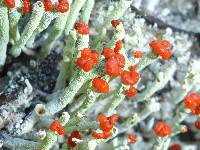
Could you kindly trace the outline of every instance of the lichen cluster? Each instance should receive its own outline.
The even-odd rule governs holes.
[[[4,71],[12,63],[14,69],[6,72],[0,83],[4,84],[3,80],[9,80],[7,87],[0,87],[0,98],[5,93],[5,99],[10,96],[11,102],[7,101],[1,104],[0,123],[0,135],[1,147],[19,150],[55,150],[59,149],[64,150],[70,149],[85,150],[104,149],[108,150],[143,149],[166,150],[170,147],[171,150],[180,149],[182,144],[177,138],[180,133],[186,133],[189,128],[187,118],[192,118],[194,123],[192,130],[196,132],[200,129],[200,61],[198,56],[193,56],[188,35],[173,33],[172,29],[160,30],[155,26],[146,25],[143,19],[137,17],[131,10],[131,5],[136,4],[135,0],[123,0],[106,2],[91,0],[45,0],[41,1],[21,0],[0,0],[0,69]],[[38,68],[53,79],[53,88],[49,90],[50,82],[47,78],[43,79],[48,85],[41,83],[36,75]],[[26,60],[30,60],[28,65],[22,65]],[[42,85],[46,91],[41,89],[38,85]],[[55,75],[54,71],[58,69],[59,73]],[[186,120],[186,125],[181,124]],[[48,72],[44,72],[51,66]],[[42,62],[47,59],[47,63]]]

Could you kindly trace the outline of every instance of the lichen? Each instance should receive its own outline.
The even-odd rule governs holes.
[[[196,3],[183,1],[188,6],[168,0],[162,2],[142,0],[117,0],[113,1],[101,0],[40,0],[36,1],[30,0],[0,0],[0,147],[16,150],[26,149],[30,150],[69,149],[85,150],[104,149],[108,150],[143,149],[166,150],[175,146],[198,149],[200,112],[200,90],[199,86],[200,80],[200,62],[197,41],[199,28],[192,30],[196,26],[194,17],[191,18],[193,25],[187,28],[188,22],[180,23],[180,17],[173,22],[177,15],[173,15],[173,10],[177,5],[179,10],[185,8],[180,14],[185,17],[196,13],[192,9]],[[192,139],[187,139],[192,145],[181,138],[192,134]],[[171,4],[172,8],[162,8]]]

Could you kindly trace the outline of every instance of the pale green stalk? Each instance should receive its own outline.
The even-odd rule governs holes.
[[[1,6],[0,4],[1,9],[0,7],[0,69],[3,65],[4,66],[6,60],[7,54],[6,56],[7,49],[7,45],[9,41],[9,23],[8,14],[8,10],[5,6]]]
[[[40,1],[38,1],[34,4],[32,13],[29,21],[25,27],[25,28],[19,40],[17,41],[16,42],[13,46],[10,52],[10,54],[14,56],[14,57],[18,57],[21,53],[21,50],[23,46],[25,46],[26,43],[32,35],[35,30],[38,26],[42,18],[44,11],[44,6],[42,2]]]
[[[70,30],[72,29],[78,17],[80,11],[86,1],[87,0],[76,0],[75,2],[74,0],[71,6],[71,10],[67,19],[66,25],[65,28],[65,34],[68,35]]]

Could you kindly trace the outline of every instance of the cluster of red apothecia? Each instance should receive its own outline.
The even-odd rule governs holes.
[[[111,115],[113,116],[107,117],[103,114],[100,114],[98,117],[98,121],[101,129],[102,131],[103,132],[98,131],[100,132],[96,131],[92,131],[91,136],[95,138],[96,139],[106,139],[110,137],[111,135],[111,131],[113,128],[115,124],[118,119],[118,115],[116,114]],[[136,139],[134,135],[132,134],[128,134],[128,139],[131,144],[132,144],[136,143]]]
[[[169,136],[172,132],[172,127],[161,121],[159,121],[158,123],[157,121],[156,127],[155,125],[154,131],[157,136],[162,137]]]
[[[131,144],[133,144],[137,142],[136,137],[132,134],[128,134],[128,139]]]
[[[81,56],[77,59],[76,63],[78,67],[82,68],[85,72],[89,72],[94,66],[98,61],[99,59],[99,55],[94,51],[93,53],[90,48],[84,48],[81,52]]]
[[[125,65],[125,58],[122,54],[118,53],[122,50],[123,46],[123,42],[119,39],[115,44],[115,45],[114,49],[108,48],[104,48],[102,54],[105,58],[105,71],[107,75],[111,77],[115,77],[120,76],[121,79],[124,84],[130,85],[129,89],[125,90],[125,94],[130,97],[136,95],[137,93],[137,89],[132,86],[137,83],[139,79],[139,74],[135,71],[136,66],[131,66],[130,71],[124,70],[123,69]],[[95,52],[93,52],[88,48],[84,48],[81,52],[81,56],[77,59],[76,64],[79,68],[83,69],[85,72],[89,72],[94,66],[98,61],[100,56]],[[103,79],[101,77],[97,77],[93,79],[92,84],[95,90],[96,90],[101,93],[108,93],[110,88],[109,89],[109,84]],[[85,35],[89,34],[89,27],[84,22],[80,21],[78,21],[76,25],[77,32],[80,34]],[[121,22],[118,20],[114,20],[111,22],[114,28],[116,28]],[[137,58],[142,57],[142,53],[140,51],[136,51],[135,55],[133,55]]]
[[[102,129],[103,132],[101,133],[97,131],[92,131],[91,135],[96,139],[105,139],[109,138],[111,134],[111,130],[112,130],[115,124],[118,119],[118,115],[116,114],[113,115],[109,117],[107,117],[103,114],[100,114],[98,117],[98,121],[101,129]]]
[[[52,132],[56,132],[60,135],[64,135],[66,132],[64,128],[59,121],[60,120],[55,119],[51,124],[49,127],[49,128]]]
[[[143,52],[141,51],[134,51],[133,54],[135,58],[142,58],[143,54]]]
[[[122,82],[125,84],[130,86],[129,89],[125,89],[125,93],[128,97],[132,97],[136,95],[137,94],[137,90],[134,86],[139,80],[140,77],[136,70],[137,65],[132,66],[131,65],[130,70],[123,70],[123,69],[125,65],[125,58],[122,54],[118,53],[122,50],[123,46],[123,42],[119,39],[115,44],[115,45],[114,49],[109,48],[107,47],[103,49],[102,54],[105,58],[105,71],[107,75],[113,78],[114,77],[120,77]],[[86,72],[88,72],[93,69],[94,65],[98,62],[100,55],[98,55],[95,51],[93,52],[88,48],[84,48],[81,52],[81,57],[77,59],[76,63],[78,67],[82,69]],[[172,54],[169,41],[165,40],[160,41],[156,40],[155,40],[150,43],[150,47],[153,49],[154,53],[159,55],[165,60],[169,59],[169,58]],[[95,77],[92,82],[93,88],[99,92],[104,94],[109,92],[109,85],[106,80],[105,80],[100,77]],[[89,26],[83,22],[82,21],[78,21],[76,25],[77,32],[80,34],[85,35],[89,34]],[[140,51],[134,51],[133,54],[135,58],[141,58],[144,54]],[[121,24],[120,20],[112,20],[111,23],[114,28],[116,28]]]
[[[85,23],[83,21],[79,20],[76,24],[76,29],[78,33],[84,35],[88,35],[90,31],[90,30],[89,26]]]
[[[184,100],[184,104],[186,108],[190,109],[193,115],[200,115],[200,94],[196,93],[195,94],[194,92],[186,96]],[[195,127],[198,129],[200,129],[200,121],[197,120],[195,123]]]
[[[92,131],[91,135],[96,139],[105,139],[109,138],[111,134],[111,130],[112,130],[119,117],[117,114],[114,114],[109,117],[107,117],[103,114],[100,114],[98,117],[98,121],[101,129],[102,129],[103,132],[101,133],[96,132],[98,131]],[[66,132],[64,128],[61,124],[58,119],[56,119],[50,124],[49,128],[51,132],[56,132],[60,135],[63,136],[67,133]],[[71,135],[67,138],[66,142],[69,147],[73,148],[77,145],[73,140],[73,138],[79,139],[83,139],[82,138],[81,134],[77,131],[72,131]],[[136,139],[134,135],[133,134],[129,134],[128,136],[129,142],[133,144],[136,143]],[[41,148],[37,148],[34,150],[41,150]]]
[[[58,3],[57,8],[58,12],[64,13],[68,11],[69,9],[69,5],[68,0],[58,0]],[[53,12],[54,10],[54,6],[52,2],[50,1],[52,0],[44,0],[44,3],[45,11],[49,11]]]
[[[69,5],[68,0],[58,0],[57,9],[58,12],[64,13],[68,11],[69,9]],[[24,5],[20,8],[22,12],[22,13],[27,14],[30,12],[31,8],[31,4],[29,0],[22,0],[23,4]],[[55,9],[53,3],[52,4],[51,0],[44,0],[44,3],[45,11],[49,11],[53,12]],[[5,5],[9,8],[11,8],[9,9],[15,8],[15,0],[4,0]]]
[[[150,44],[149,44],[151,48],[152,48],[154,53],[160,56],[162,56],[160,57],[164,60],[168,60],[172,55],[172,51],[170,49],[170,42],[166,40],[160,40],[162,41],[156,40],[152,40],[154,41],[150,42]]]
[[[64,128],[58,120],[57,119],[53,121],[49,127],[50,131],[55,132],[56,132],[60,135],[62,135],[62,136],[66,134],[66,132]],[[73,140],[73,138],[80,139],[82,138],[80,133],[77,131],[72,131],[71,135],[68,137],[66,143],[67,143],[69,147],[73,148],[77,145]],[[34,150],[41,150],[41,148],[37,148]]]
[[[21,10],[24,14],[28,14],[29,13],[31,8],[31,4],[29,0],[22,0],[23,4],[22,8],[21,6]],[[4,0],[5,5],[9,8],[11,9],[15,7],[15,0]]]

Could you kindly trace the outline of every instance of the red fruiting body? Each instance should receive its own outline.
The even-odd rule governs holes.
[[[169,149],[170,150],[181,150],[181,148],[180,144],[174,144],[170,146]]]
[[[91,132],[92,137],[94,137],[96,139],[108,139],[106,138],[110,137],[111,134],[110,131],[103,131],[103,133],[97,133],[96,131],[92,131],[92,134]]]
[[[160,137],[164,137],[170,135],[172,133],[172,129],[171,126],[168,125],[161,121],[157,123],[155,128],[154,129],[155,134]]]
[[[113,115],[109,117],[107,117],[103,114],[100,114],[98,117],[98,121],[100,125],[101,130],[102,128],[103,133],[98,133],[95,131],[93,131],[91,135],[95,138],[98,139],[106,139],[111,135],[111,131],[113,127],[118,119],[118,115],[116,114]]]
[[[134,135],[132,134],[128,134],[128,138],[131,144],[132,144],[136,143],[136,139]]]
[[[119,65],[119,67],[123,68],[125,65],[125,59],[123,55],[118,53],[119,54],[117,54],[114,56],[117,60]]]
[[[90,72],[88,71],[92,70],[93,66],[94,68],[95,62],[91,59],[87,60],[87,61],[82,68],[85,72]]]
[[[199,115],[200,113],[200,95],[197,93],[191,93],[191,94],[185,97],[184,102],[185,107],[191,110],[192,112],[192,114],[197,115]]]
[[[91,136],[92,134],[92,138],[93,137],[96,139],[104,139],[104,134],[102,133],[97,133],[96,131],[92,131]]]
[[[77,131],[73,131],[71,134],[71,136],[76,138],[81,139],[81,136],[79,132]]]
[[[44,0],[44,3],[45,11],[48,11],[53,12],[54,8],[54,6],[52,2],[50,1],[52,0]]]
[[[115,28],[120,24],[120,20],[112,20],[111,23],[114,28]]]
[[[99,55],[95,52],[90,52],[92,51],[88,48],[84,48],[81,52],[81,57],[77,59],[76,64],[78,67],[82,68],[85,72],[89,72],[94,66],[98,61],[99,59]]]
[[[169,49],[170,47],[170,42],[166,40],[162,40],[162,42],[161,43],[164,48]]]
[[[67,139],[67,144],[68,146],[73,148],[74,147],[77,145],[72,139],[74,137],[69,136]]]
[[[103,139],[106,139],[110,137],[111,133],[110,131],[103,131]]]
[[[30,12],[31,4],[29,0],[22,0],[23,2],[23,7],[21,9],[24,14],[28,14]]]
[[[78,65],[81,69],[87,61],[87,60],[80,57],[80,58],[77,59],[76,63],[77,67]]]
[[[106,61],[105,66],[105,68],[106,74],[112,77],[115,77],[120,75],[121,69],[119,66],[119,64],[117,58],[111,57],[113,58],[110,58]]]
[[[92,134],[92,138],[93,137],[96,139],[106,139],[112,134],[109,132],[103,131],[103,133],[97,133],[96,131],[92,131],[91,136]]]
[[[97,63],[99,61],[99,57],[100,57],[96,51],[94,52],[92,52],[91,57],[91,59],[95,62],[93,63]]]
[[[200,121],[196,121],[195,123],[195,127],[200,130]]]
[[[142,58],[143,54],[141,51],[136,51],[133,53],[135,58]]]
[[[58,4],[57,8],[59,12],[64,13],[68,11],[69,9],[69,4]]]
[[[15,0],[4,0],[3,2],[5,3],[7,7],[11,9],[15,7]]]
[[[138,65],[136,64],[132,66],[131,65],[130,69],[131,73],[133,70],[135,72]]]
[[[64,13],[68,11],[69,9],[69,4],[67,0],[58,0],[59,3],[58,4],[57,8],[59,12]]]
[[[120,40],[116,42],[115,45],[114,52],[116,53],[120,53],[118,52],[122,49],[123,45],[122,41]]]
[[[168,60],[172,55],[172,51],[171,50],[167,50],[163,52],[165,53],[162,55],[161,56],[163,60]]]
[[[100,114],[98,117],[98,122],[101,124],[105,124],[107,122],[107,118],[104,114]]]
[[[100,123],[100,126],[102,130],[107,132],[111,130],[113,127],[113,125],[112,124],[108,124],[110,123],[108,122],[104,123]]]
[[[200,115],[200,104],[199,102],[198,106],[193,109],[192,112],[193,115]]]
[[[137,72],[133,71],[130,72],[125,70],[121,73],[121,79],[124,84],[133,85],[137,83],[139,79],[139,74]]]
[[[64,135],[66,133],[64,128],[57,119],[53,121],[49,127],[50,130],[54,132],[55,132],[56,130],[59,135]]]
[[[137,89],[135,87],[131,87],[127,90],[125,90],[125,94],[129,97],[132,97],[136,95],[137,93]]]
[[[94,78],[92,82],[92,86],[99,92],[104,94],[109,92],[109,84],[104,80],[98,77],[96,78]]]
[[[89,59],[91,56],[91,52],[90,48],[84,48],[81,52],[81,58],[85,59]]]
[[[81,136],[79,132],[77,131],[73,131],[69,137],[68,136],[67,142],[68,146],[74,148],[77,144],[72,140],[73,138],[80,139],[81,139]]]
[[[82,58],[78,58],[76,62],[77,66],[78,66],[84,70],[85,72],[89,72],[94,66],[95,64],[93,60],[92,59],[86,60]]]
[[[152,40],[154,41],[151,41],[149,45],[152,49],[160,51],[161,48],[163,48],[162,44],[157,40]]]
[[[85,35],[89,34],[89,26],[82,21],[78,21],[76,24],[76,28],[79,34]]]
[[[111,125],[115,125],[115,124],[119,117],[117,114],[113,114],[113,115],[109,117],[109,122]]]
[[[114,56],[115,54],[115,53],[112,49],[108,48],[104,48],[102,53],[105,57],[106,58],[108,59]]]
[[[161,41],[161,42],[157,40],[154,40],[149,44],[151,48],[152,48],[154,53],[162,57],[163,60],[167,60],[171,57],[172,53],[172,51],[170,49],[170,42],[166,40]]]

